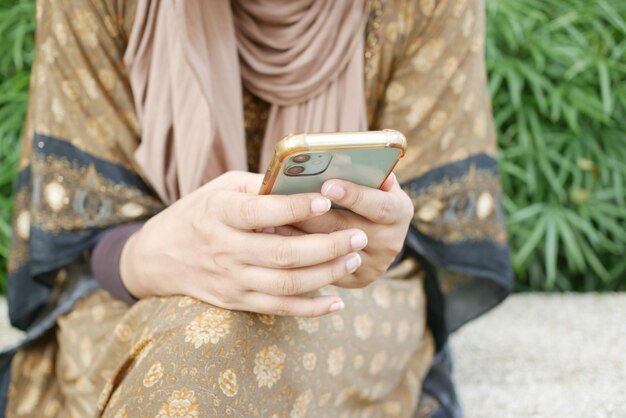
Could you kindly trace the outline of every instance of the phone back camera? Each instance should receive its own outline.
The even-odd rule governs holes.
[[[288,176],[313,176],[324,172],[330,164],[332,157],[332,153],[323,152],[312,154],[304,153],[295,155],[290,158],[288,163],[283,172]]]
[[[305,171],[305,167],[300,165],[292,165],[294,166],[290,166],[286,171],[287,174],[292,176],[301,174],[302,173]]]

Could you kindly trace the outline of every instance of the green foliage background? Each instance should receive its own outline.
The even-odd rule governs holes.
[[[488,0],[487,61],[501,152],[500,163],[514,264],[518,280],[518,290],[626,290],[626,0]],[[19,150],[20,133],[25,115],[30,66],[33,58],[34,0],[0,0],[0,286],[4,289],[6,261],[9,250],[12,192]]]

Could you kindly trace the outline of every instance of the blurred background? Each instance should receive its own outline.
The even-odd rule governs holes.
[[[626,416],[626,378],[612,377],[611,370],[626,377],[626,330],[624,326],[626,298],[609,292],[626,290],[626,0],[488,0],[487,63],[500,149],[500,164],[517,290],[523,293],[457,335],[452,348],[463,347],[457,372],[463,403],[476,403],[467,416],[570,416]],[[26,105],[35,28],[34,0],[0,0],[0,291],[4,292],[11,231],[12,194]],[[594,361],[607,367],[604,395],[591,399],[582,390],[599,382],[580,379],[585,374],[567,376],[562,368],[555,375],[533,373],[528,364],[542,359],[528,359],[528,350],[516,351],[521,345],[536,350],[541,347],[546,365],[573,360],[567,357],[572,350],[589,375],[599,372],[589,365]],[[582,398],[570,390],[571,402],[562,403],[562,394],[543,390],[535,382],[552,382],[548,379],[579,379]],[[504,327],[499,342],[489,340],[497,326]],[[519,326],[505,343],[506,328],[513,322]],[[500,408],[501,414],[487,415],[489,402]],[[595,292],[591,295],[566,295],[562,292]],[[606,335],[592,335],[595,329],[606,327]],[[522,400],[510,393],[522,389]],[[593,344],[586,355],[585,341]],[[526,375],[514,375],[526,366]],[[622,399],[611,396],[615,389]],[[509,387],[509,394],[499,393]],[[491,371],[484,373],[486,363]]]

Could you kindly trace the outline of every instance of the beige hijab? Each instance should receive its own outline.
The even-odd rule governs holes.
[[[134,24],[124,59],[128,72],[142,131],[142,141],[135,154],[135,158],[154,188],[166,203],[171,203],[228,170],[247,170],[242,97],[242,82],[252,93],[272,104],[262,151],[261,168],[265,169],[270,161],[275,143],[288,133],[300,131],[354,131],[366,129],[363,71],[364,26],[367,14],[365,0],[210,0],[139,0]]]

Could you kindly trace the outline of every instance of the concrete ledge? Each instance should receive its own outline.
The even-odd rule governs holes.
[[[467,418],[626,418],[626,294],[598,295],[559,295],[525,294],[511,297],[495,310],[466,326],[453,337],[451,342],[455,360],[455,378]],[[22,334],[8,326],[5,301],[0,298],[0,347],[17,342]]]
[[[512,296],[495,310],[460,330],[451,340],[455,361],[455,376],[467,418],[524,418],[528,417],[571,418],[626,417],[626,294],[597,295],[593,294],[571,294],[559,295],[527,294]]]

